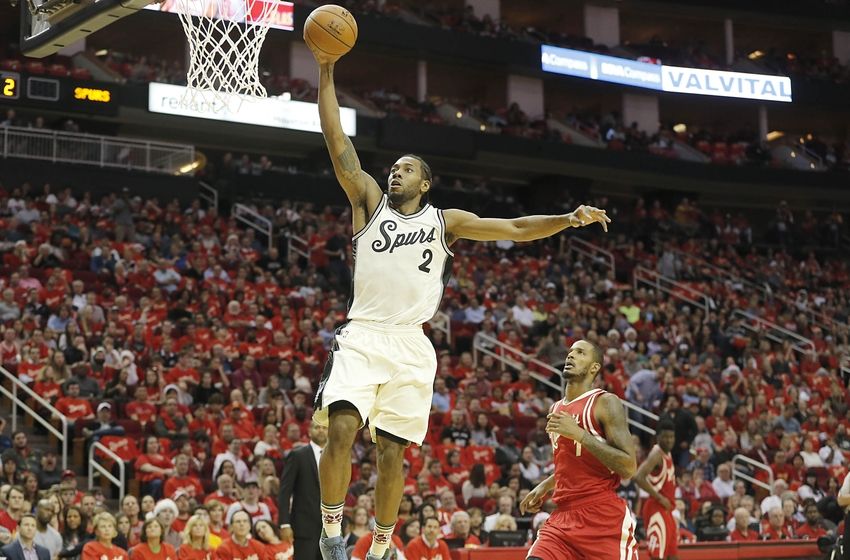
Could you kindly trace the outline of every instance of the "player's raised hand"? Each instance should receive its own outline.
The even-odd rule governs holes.
[[[311,51],[318,64],[321,65],[331,64],[337,61],[341,57],[331,55],[315,48],[307,41],[307,45]]]
[[[605,210],[590,206],[585,205],[581,205],[570,214],[572,227],[582,227],[596,223],[600,223],[606,233],[607,231],[607,224],[611,222]]]
[[[547,415],[548,421],[545,429],[547,433],[556,434],[575,440],[580,439],[583,434],[583,429],[577,423],[572,415],[559,412],[554,412]]]

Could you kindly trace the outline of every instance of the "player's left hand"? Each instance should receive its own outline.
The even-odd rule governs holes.
[[[582,435],[583,429],[579,427],[576,421],[571,415],[559,412],[555,413],[551,413],[547,416],[548,420],[546,428],[546,432],[552,434],[558,434],[564,437],[575,440],[579,439]]]
[[[601,224],[605,232],[607,232],[607,224],[611,222],[605,210],[590,206],[585,205],[581,205],[570,214],[572,227],[583,227],[597,222]]]

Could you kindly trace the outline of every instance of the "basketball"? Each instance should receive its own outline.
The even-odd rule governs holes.
[[[326,54],[336,57],[340,57],[352,49],[357,39],[358,33],[357,23],[351,13],[346,9],[336,5],[329,4],[321,6],[310,13],[305,23],[304,30],[304,39],[308,46]]]

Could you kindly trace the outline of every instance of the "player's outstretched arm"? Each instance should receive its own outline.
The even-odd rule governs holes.
[[[663,462],[663,453],[658,447],[654,447],[645,461],[639,467],[634,476],[634,480],[637,485],[665,507],[669,510],[672,504],[654,488],[647,482],[647,476]]]
[[[573,440],[592,454],[609,469],[625,479],[633,478],[636,470],[636,456],[630,433],[628,431],[624,407],[616,395],[606,394],[600,397],[594,410],[595,419],[602,425],[607,439],[603,440],[599,439],[580,427],[571,415],[563,413],[549,413],[546,432],[555,433]]]
[[[369,214],[376,207],[381,196],[381,190],[373,178],[362,170],[359,158],[351,141],[344,133],[341,125],[339,106],[335,90],[333,76],[335,60],[322,53],[313,51],[314,56],[319,64],[319,79],[318,104],[321,128],[333,165],[336,176],[353,207],[358,208],[366,204],[369,208]]]
[[[482,218],[473,213],[456,209],[448,209],[444,211],[447,232],[451,242],[459,238],[481,241],[490,241],[507,240],[520,242],[541,239],[551,236],[569,227],[581,227],[599,222],[607,233],[607,226],[611,221],[604,210],[589,206],[581,205],[575,211],[561,215],[536,215],[510,219],[490,218]]]

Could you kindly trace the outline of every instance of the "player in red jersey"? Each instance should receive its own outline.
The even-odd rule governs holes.
[[[672,514],[675,507],[675,491],[676,487],[675,468],[671,453],[675,443],[675,427],[672,422],[665,420],[658,424],[656,433],[657,443],[650,452],[647,458],[640,466],[635,476],[635,483],[650,495],[642,509],[649,553],[651,560],[675,560],[678,552],[678,535],[677,524]]]
[[[555,471],[524,498],[520,505],[521,512],[538,512],[548,494],[554,490],[553,499],[557,507],[540,531],[527,556],[527,560],[568,560],[599,559],[637,560],[637,543],[634,536],[634,520],[626,502],[615,494],[622,478],[631,478],[636,470],[636,459],[623,405],[615,395],[593,387],[602,366],[602,351],[590,341],[578,340],[570,347],[562,375],[565,381],[565,398],[552,406],[546,428],[550,436],[554,450]]]

